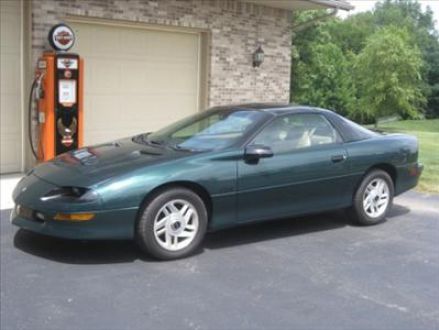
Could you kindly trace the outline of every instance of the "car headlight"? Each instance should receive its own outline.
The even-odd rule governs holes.
[[[60,187],[54,189],[50,191],[42,197],[40,199],[43,201],[48,201],[53,200],[67,202],[79,202],[77,203],[86,202],[91,202],[97,200],[99,197],[98,193],[92,189],[80,187]]]

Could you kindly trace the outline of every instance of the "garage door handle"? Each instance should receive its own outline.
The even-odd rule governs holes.
[[[337,163],[345,161],[347,157],[345,157],[347,156],[343,154],[341,155],[334,155],[331,157],[331,161],[334,163]]]

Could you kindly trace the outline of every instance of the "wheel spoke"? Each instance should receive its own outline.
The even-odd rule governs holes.
[[[364,207],[364,208],[366,211],[369,210],[372,204],[370,201],[367,203],[366,204]]]
[[[172,213],[172,211],[168,205],[166,205],[163,209],[163,211],[167,217],[168,216]]]
[[[376,215],[378,212],[378,208],[376,204],[373,205],[374,214]]]
[[[186,222],[186,224],[189,222],[194,212],[192,209],[189,209],[183,217]]]
[[[187,224],[185,229],[188,231],[192,231],[196,230],[196,226],[195,225]]]
[[[382,181],[378,181],[376,186],[375,191],[377,195],[381,194],[383,189],[384,183]]]
[[[164,227],[158,230],[156,230],[156,232],[157,236],[161,236],[162,234],[166,232],[166,227]]]
[[[165,242],[166,246],[171,247],[172,243],[172,237],[168,231],[166,231],[165,236]]]
[[[364,204],[372,202],[371,201],[371,196],[370,195],[366,197],[363,202]]]
[[[192,237],[194,234],[194,232],[186,231],[181,232],[178,236],[184,238]]]
[[[176,208],[175,203],[169,203],[169,207],[173,214],[174,213],[178,213],[179,211],[177,207]]]
[[[363,207],[366,209],[368,209],[370,206],[372,202],[372,200],[371,196],[367,196],[363,201]]]
[[[181,211],[179,211],[182,216],[184,216],[188,209],[189,209],[189,205],[187,204],[186,204],[179,210]]]
[[[165,227],[166,223],[169,219],[169,216],[167,216],[163,218],[157,222],[156,222],[154,226],[155,230],[159,230],[164,227]]]

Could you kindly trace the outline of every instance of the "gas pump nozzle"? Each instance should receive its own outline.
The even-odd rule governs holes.
[[[44,90],[42,82],[43,77],[44,79],[45,73],[46,72],[42,72],[36,79],[35,94],[35,99],[38,100],[43,99],[44,97]]]

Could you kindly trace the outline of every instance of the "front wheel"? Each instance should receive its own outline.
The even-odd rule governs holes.
[[[354,196],[353,205],[350,211],[351,217],[358,223],[362,225],[372,225],[383,221],[392,205],[394,193],[394,187],[392,179],[387,172],[380,170],[373,170],[366,175],[357,190]]]
[[[145,206],[137,224],[136,232],[137,242],[141,249],[156,258],[164,260],[175,259],[185,257],[194,252],[201,242],[205,234],[207,226],[207,213],[206,208],[201,198],[196,194],[190,190],[183,188],[170,188],[157,195]]]

